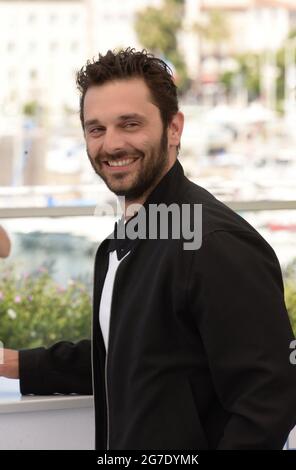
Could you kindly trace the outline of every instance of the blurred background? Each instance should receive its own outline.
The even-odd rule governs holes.
[[[285,281],[285,294],[291,320],[296,333],[296,26],[296,0],[6,0],[0,0],[0,221],[12,239],[11,257],[0,262],[0,337],[7,347],[24,347],[48,344],[59,339],[76,339],[89,336],[93,263],[96,247],[113,228],[114,216],[99,216],[101,206],[115,199],[91,168],[86,154],[79,118],[79,97],[75,82],[76,72],[91,58],[110,49],[130,47],[145,48],[164,59],[172,69],[179,91],[180,107],[186,119],[180,159],[186,173],[194,182],[207,189],[249,221],[273,247],[281,263]]]

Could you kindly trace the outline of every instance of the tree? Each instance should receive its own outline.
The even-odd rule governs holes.
[[[235,55],[234,59],[237,64],[237,70],[233,71],[226,71],[221,74],[220,79],[224,86],[227,93],[229,94],[234,90],[238,83],[242,87],[247,90],[248,94],[248,99],[252,101],[259,97],[260,93],[260,85],[259,64],[260,58],[258,54],[250,53]]]
[[[39,108],[39,104],[35,101],[28,101],[30,102],[26,102],[23,106],[23,113],[25,116],[32,117],[36,117],[38,113]]]
[[[285,300],[290,319],[291,324],[296,338],[296,257],[289,264],[284,271],[283,275],[285,282]]]
[[[237,70],[233,71],[227,71],[222,74],[220,78],[227,92],[231,93],[238,79],[243,87],[248,90],[249,101],[260,97],[260,62],[262,59],[260,55],[249,52],[235,56],[234,58],[237,63]],[[277,51],[276,58],[277,75],[276,82],[277,111],[282,111],[285,92],[285,49],[286,45],[284,42],[284,46]],[[296,30],[292,30],[287,39],[291,39],[296,38]],[[296,62],[296,48],[294,51],[294,62]]]
[[[281,112],[284,108],[283,104],[285,97],[285,76],[286,72],[285,67],[285,56],[286,52],[285,47],[287,45],[283,45],[285,46],[278,50],[276,61],[278,70],[277,89],[277,93],[278,107]],[[287,38],[288,41],[292,39],[296,39],[296,29],[295,29],[290,32],[290,33]],[[296,63],[296,48],[294,51],[294,63]]]
[[[215,9],[208,13],[208,18],[206,22],[201,22],[193,24],[193,30],[203,39],[214,45],[215,53],[217,50],[219,55],[221,44],[229,40],[231,36],[230,26],[225,15],[225,13],[220,10]]]
[[[165,0],[162,8],[148,7],[141,11],[136,15],[135,28],[139,41],[144,47],[165,60],[172,63],[176,70],[176,82],[181,92],[187,88],[188,80],[186,66],[178,47],[177,35],[181,31],[184,6],[184,0]]]
[[[231,29],[227,18],[224,12],[218,9],[215,9],[208,12],[207,16],[202,18],[199,22],[194,23],[190,30],[197,34],[199,41],[200,54],[199,57],[199,65],[200,75],[203,75],[203,66],[204,44],[209,44],[212,48],[212,54],[217,60],[217,75],[219,76],[221,72],[221,65],[220,65],[222,54],[222,47],[231,37]],[[200,82],[199,78],[196,83]]]

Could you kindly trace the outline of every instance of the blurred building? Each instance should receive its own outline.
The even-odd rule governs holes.
[[[48,115],[57,114],[64,110],[78,108],[78,97],[75,82],[75,74],[84,64],[88,58],[115,47],[139,46],[133,27],[134,18],[136,11],[148,5],[160,4],[160,0],[110,0],[106,1],[94,0],[0,0],[0,52],[1,58],[0,81],[0,106],[4,113],[20,112],[24,105],[36,102],[48,111]]]
[[[41,111],[43,120],[57,124],[60,135],[55,132],[57,141],[73,127],[73,121],[79,127],[78,108],[78,95],[75,82],[76,72],[85,64],[86,60],[110,49],[129,46],[141,48],[134,30],[134,23],[137,12],[149,6],[159,7],[163,0],[0,0],[0,51],[1,57],[0,80],[0,106],[2,118],[0,122],[0,143],[2,172],[0,184],[40,184],[46,182],[62,182],[64,177],[70,183],[79,183],[86,173],[75,167],[75,158],[71,156],[62,164],[70,170],[64,174],[60,174],[60,163],[53,168],[54,158],[47,148],[42,136],[34,135],[27,155],[22,151],[24,134],[22,113],[25,108],[28,114]],[[178,40],[192,80],[198,78],[203,85],[217,82],[218,72],[232,67],[231,57],[238,52],[250,51],[257,52],[275,50],[280,47],[291,29],[296,26],[296,0],[185,0],[184,32],[180,33]],[[229,31],[227,38],[216,33],[217,24],[211,26],[211,18],[216,10],[220,11]],[[271,104],[274,100],[274,82],[268,78],[269,71],[266,67],[266,83],[261,84]],[[7,125],[8,117],[19,117],[17,125]],[[65,121],[64,116],[68,114],[69,120]]]
[[[14,165],[15,161],[16,148],[16,144],[14,136],[10,135],[0,135],[0,147],[1,163],[0,182],[0,186],[9,186],[13,184]]]
[[[296,15],[296,4],[295,0],[199,0],[200,9],[201,15],[205,16],[216,10],[220,10],[226,14],[229,21],[230,33],[229,41],[225,41],[224,45],[229,53],[243,52],[248,51],[260,52],[266,49],[278,49],[286,38],[295,23]]]
[[[22,164],[21,179],[22,179],[21,183],[26,186],[43,185],[48,184],[47,177],[48,177],[45,165],[46,159],[45,160],[47,138],[45,130],[38,128],[40,129],[33,129],[26,132],[23,149],[19,162]]]
[[[157,7],[162,4],[162,0],[108,0],[104,1],[98,0],[85,0],[85,4],[87,12],[88,22],[88,42],[90,55],[96,54],[98,50],[101,52],[105,52],[109,49],[120,47],[127,47],[131,46],[137,48],[141,46],[138,41],[137,36],[134,30],[134,24],[136,13],[148,7]]]
[[[84,62],[87,55],[85,36],[86,26],[86,14],[84,2],[77,0],[62,0],[58,1],[40,0],[0,0],[0,52],[1,58],[0,81],[0,106],[4,113],[19,112],[25,104],[36,101],[50,112],[56,112],[63,108],[77,106],[77,95],[75,98],[75,72]]]
[[[134,23],[136,12],[148,6],[161,6],[162,0],[0,0],[0,49],[1,59],[0,80],[0,105],[3,112],[19,112],[24,105],[36,101],[51,114],[59,114],[63,110],[78,108],[78,98],[75,83],[75,74],[87,59],[110,48],[131,46],[140,48],[134,28]],[[296,21],[296,0],[185,0],[185,20],[186,32],[180,35],[180,45],[183,49],[189,72],[192,77],[196,76],[201,60],[217,52],[225,58],[239,51],[259,51],[268,48],[275,49],[279,47]],[[230,29],[230,37],[215,39],[215,31],[206,38],[192,31],[193,24],[206,24],[210,13],[218,9],[224,13]]]
[[[296,46],[296,41],[288,43],[287,39],[289,35],[296,27],[296,0],[186,0],[185,16],[184,21],[185,31],[181,36],[181,45],[188,68],[189,75],[196,84],[198,92],[204,103],[213,105],[223,99],[223,86],[219,83],[220,73],[237,71],[238,64],[234,57],[241,54],[254,54],[247,59],[253,68],[258,70],[260,78],[260,93],[263,104],[271,109],[276,109],[277,78],[278,72],[276,61],[276,52],[284,46],[289,55],[285,54],[285,101],[290,103],[290,107],[295,107],[295,100],[288,97],[294,93],[295,85],[296,64],[293,56]],[[236,102],[241,105],[247,105],[248,95],[242,84],[240,76],[237,76],[234,86],[236,90]]]

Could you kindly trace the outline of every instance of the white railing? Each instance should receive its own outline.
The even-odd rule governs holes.
[[[100,209],[99,205],[87,205],[85,206],[65,206],[43,207],[30,207],[0,208],[0,219],[15,218],[55,217],[65,217],[86,216],[90,216],[94,215],[96,210]],[[228,206],[236,212],[248,212],[288,210],[296,210],[296,200],[252,200],[248,201],[222,201]]]

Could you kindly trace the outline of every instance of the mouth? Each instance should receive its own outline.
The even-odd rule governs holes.
[[[122,158],[114,161],[112,160],[105,161],[103,162],[106,167],[108,167],[109,170],[114,171],[122,171],[130,169],[133,165],[139,158],[140,157],[131,157],[129,158]]]

